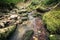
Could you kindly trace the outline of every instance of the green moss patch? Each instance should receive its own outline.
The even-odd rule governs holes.
[[[49,12],[45,14],[44,13],[43,20],[47,26],[47,29],[52,33],[56,33],[56,32],[60,33],[60,11],[51,11]]]
[[[49,37],[50,40],[60,40],[60,35],[55,34],[51,34]]]

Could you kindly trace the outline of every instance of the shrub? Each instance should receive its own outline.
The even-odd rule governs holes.
[[[43,20],[46,25],[48,30],[52,33],[57,33],[55,32],[60,33],[60,11],[52,11],[50,12],[49,12],[43,15]]]

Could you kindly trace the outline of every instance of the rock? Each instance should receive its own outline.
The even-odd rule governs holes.
[[[10,22],[8,20],[5,24],[4,22],[5,27],[8,26],[9,26]]]
[[[18,13],[18,9],[14,9],[12,10],[16,12],[14,13]]]
[[[14,15],[16,14],[12,15],[8,18],[10,19],[14,19],[17,20],[18,15]]]
[[[12,24],[12,21],[8,20],[7,21],[3,21],[5,27],[10,26],[8,25]]]
[[[26,9],[23,9],[18,11],[20,13],[18,14],[25,13],[28,11]]]
[[[1,22],[0,24],[0,28],[4,28],[4,23]]]
[[[0,40],[5,40],[10,34],[11,36],[11,32],[12,33],[15,31],[16,27],[16,26],[13,25],[5,28],[0,29]],[[1,35],[2,35],[2,36],[1,37]]]
[[[22,17],[22,19],[21,17],[22,21],[27,21],[28,19],[28,17]]]
[[[2,15],[0,15],[0,20],[4,18],[4,16]]]
[[[50,11],[50,9],[49,8],[45,9],[41,8],[37,8],[36,10],[41,13],[44,13]]]
[[[22,15],[21,13],[21,16],[26,17],[28,17],[28,14],[27,13],[23,13]]]
[[[14,23],[17,24],[21,24],[22,22],[22,20],[18,20]]]

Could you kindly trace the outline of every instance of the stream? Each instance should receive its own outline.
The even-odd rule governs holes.
[[[30,12],[30,13],[28,13],[28,18],[29,18],[29,20],[25,21],[22,24],[20,24],[17,27],[16,31],[13,33],[13,35],[9,38],[9,40],[21,40],[22,37],[22,38],[24,33],[28,30],[34,30],[34,34],[33,37],[35,37],[36,36],[37,37],[37,40],[46,40],[46,32],[41,19],[39,17],[34,18],[32,15],[34,13],[34,11]],[[36,40],[32,38],[31,40]],[[36,35],[37,35],[37,36]]]
[[[8,39],[10,40],[21,40],[22,37],[25,32],[25,31],[30,30],[34,29],[33,28],[32,24],[34,19],[31,15],[32,13],[33,12],[29,13],[28,14],[28,18],[30,19],[25,22],[30,23],[28,25],[23,23],[23,24],[17,26],[17,28],[13,35]]]

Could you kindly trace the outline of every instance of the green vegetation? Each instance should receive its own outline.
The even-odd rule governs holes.
[[[14,3],[15,4],[21,1],[21,2],[25,0],[1,0],[3,1],[0,0],[0,3],[8,3],[8,4],[10,3]]]
[[[60,26],[60,11],[51,11],[49,12],[45,14],[44,13],[43,19],[47,26],[47,28],[51,33],[60,32],[60,28],[59,30]]]
[[[57,39],[55,35],[51,35],[49,36],[50,40],[57,40]]]
[[[52,34],[49,36],[50,40],[60,40],[60,35],[54,34]]]
[[[60,0],[45,0],[44,3],[45,5],[49,5],[59,3],[60,1]]]
[[[34,32],[32,31],[34,30],[31,30],[27,31],[23,37],[23,40],[30,40],[30,39],[32,36]]]
[[[28,9],[33,10],[38,9],[36,8],[40,7],[40,0],[32,0],[30,6],[29,4]]]
[[[6,19],[10,20],[10,17],[11,15],[10,15],[11,13],[18,15],[17,17],[18,20],[15,20],[14,25],[16,21],[17,26],[19,24],[19,25],[22,24],[23,25],[24,24],[25,25],[24,21],[26,21],[26,23],[28,27],[28,23],[30,23],[30,20],[32,24],[31,26],[34,26],[33,22],[37,24],[38,23],[38,26],[40,26],[39,24],[40,24],[39,22],[35,22],[35,20],[33,20],[33,22],[32,22],[32,19],[31,20],[29,19],[29,14],[28,13],[32,13],[30,14],[32,18],[33,17],[33,19],[35,19],[35,18],[40,18],[41,20],[43,20],[44,23],[45,23],[46,26],[46,29],[47,29],[47,33],[49,33],[47,35],[49,34],[49,36],[48,36],[50,40],[60,40],[59,38],[60,38],[60,36],[57,35],[57,34],[60,34],[60,5],[59,4],[60,4],[60,0],[3,0],[2,1],[0,0],[0,8],[1,10],[0,11],[4,13],[5,13],[10,16],[8,16],[9,18],[6,17],[6,18],[5,17],[1,19],[4,21]],[[3,40],[3,38],[6,39],[9,36],[11,32],[12,33],[15,30],[16,26],[10,26],[5,28],[2,28],[0,29],[0,39]],[[30,40],[32,36],[34,33],[35,30],[34,31],[33,30],[29,30],[23,36],[22,40]],[[21,19],[21,23],[19,23]],[[6,13],[9,12],[9,14]],[[14,19],[11,20],[14,21]],[[38,29],[38,31],[41,31]],[[21,7],[21,9],[19,7]],[[1,15],[2,13],[0,13]],[[14,15],[12,17],[14,17]],[[42,26],[44,26],[41,24]],[[17,4],[17,3],[19,3]],[[29,3],[27,4],[27,3]],[[19,5],[17,6],[17,5]],[[18,6],[20,6],[18,7]],[[16,9],[18,9],[16,10]],[[6,12],[6,11],[8,11]],[[46,13],[44,14],[44,13]],[[20,33],[22,33],[20,32]],[[20,2],[20,3],[19,2]],[[16,6],[17,6],[17,7]],[[13,9],[13,10],[12,10]],[[17,13],[17,14],[16,13]],[[43,16],[43,17],[42,17]],[[30,25],[29,25],[30,26]],[[21,27],[20,28],[21,28]],[[34,27],[33,27],[34,28]],[[40,27],[41,28],[41,27]],[[43,27],[42,27],[43,28]],[[44,30],[43,30],[44,31]],[[51,35],[50,35],[51,34]]]
[[[9,26],[9,27],[1,29],[0,30],[0,39],[3,40],[7,38],[15,29],[17,27],[13,26]]]

